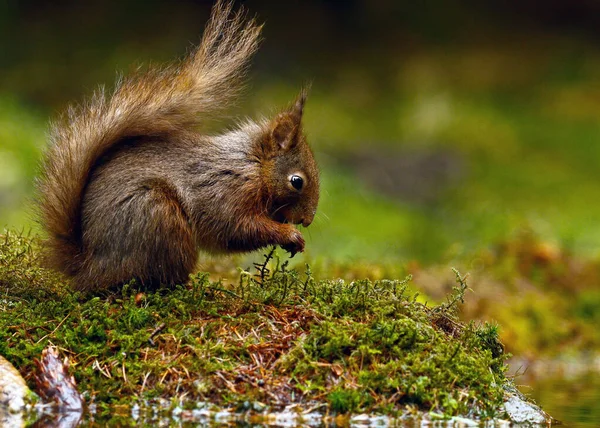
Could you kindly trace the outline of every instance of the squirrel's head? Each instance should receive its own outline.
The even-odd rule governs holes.
[[[275,221],[295,224],[310,225],[314,218],[319,200],[319,173],[313,154],[302,130],[302,118],[307,92],[303,90],[293,105],[285,111],[279,114],[269,123],[266,147],[271,160],[269,167],[270,180],[268,180],[270,205],[269,214]]]

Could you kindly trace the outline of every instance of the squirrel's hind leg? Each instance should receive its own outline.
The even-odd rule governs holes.
[[[189,274],[193,272],[197,259],[197,249],[192,229],[174,188],[162,179],[145,179],[131,194],[110,206],[104,202],[100,208],[104,211],[100,222],[88,222],[84,235],[85,259],[82,268],[75,278],[75,287],[79,289],[97,289],[125,283],[134,278],[144,286],[169,285],[186,282]]]

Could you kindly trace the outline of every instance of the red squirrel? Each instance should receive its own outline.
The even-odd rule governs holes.
[[[62,119],[52,124],[48,146],[37,185],[41,222],[47,233],[48,260],[51,266],[73,278],[73,287],[82,290],[100,289],[124,283],[134,278],[144,284],[175,284],[185,282],[196,267],[199,249],[215,253],[229,253],[253,251],[270,245],[278,245],[293,254],[304,251],[305,241],[294,225],[309,226],[314,219],[319,199],[319,171],[301,125],[307,91],[303,90],[292,105],[269,120],[245,121],[235,129],[216,136],[202,134],[197,130],[204,120],[230,105],[240,90],[248,63],[258,46],[261,26],[246,18],[242,10],[232,14],[232,2],[219,0],[214,6],[199,46],[180,63],[135,74],[120,80],[110,95],[99,89],[88,102],[69,109]]]

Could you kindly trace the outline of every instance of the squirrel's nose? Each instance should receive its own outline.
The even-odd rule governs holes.
[[[302,219],[301,222],[304,227],[308,227],[312,222],[312,219],[306,219],[308,220]]]

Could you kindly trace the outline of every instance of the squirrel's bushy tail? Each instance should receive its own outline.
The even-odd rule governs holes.
[[[84,191],[94,166],[102,156],[125,139],[141,136],[169,136],[195,126],[207,115],[227,106],[239,91],[248,61],[258,46],[261,27],[253,20],[247,20],[242,10],[232,15],[232,3],[228,0],[219,0],[214,6],[199,47],[179,64],[159,69],[154,69],[120,80],[112,94],[107,96],[102,88],[85,104],[69,109],[64,118],[51,126],[50,141],[38,183],[41,223],[48,233],[49,261],[52,266],[70,275],[76,274],[83,261],[81,222],[81,208]]]

